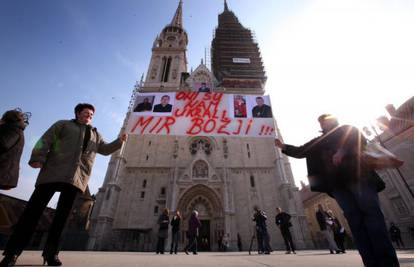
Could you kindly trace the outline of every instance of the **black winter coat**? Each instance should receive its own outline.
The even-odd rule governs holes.
[[[279,226],[281,230],[285,230],[292,226],[292,225],[290,221],[291,217],[288,213],[285,212],[281,212],[275,216],[275,222],[277,226]]]
[[[6,123],[1,125],[0,126],[0,189],[7,190],[16,187],[18,182],[21,155],[23,150],[24,144],[24,137],[23,130],[18,124],[14,123]]]
[[[367,142],[359,130],[354,127],[348,125],[344,125],[334,129],[327,133],[325,133],[318,137],[299,147],[290,145],[286,145],[282,152],[289,156],[297,158],[306,158],[308,174],[310,186],[312,191],[316,191],[329,193],[336,188],[342,188],[358,181],[363,177],[371,182],[377,187],[377,191],[384,189],[385,185],[378,175],[373,171],[367,171],[362,168],[360,156]],[[334,166],[332,159],[334,154],[340,149],[344,153],[344,157],[340,166]]]

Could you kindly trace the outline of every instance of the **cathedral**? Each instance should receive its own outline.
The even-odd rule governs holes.
[[[243,249],[247,250],[256,227],[252,219],[254,205],[259,206],[268,216],[267,224],[273,249],[285,249],[283,238],[273,222],[278,205],[292,216],[292,234],[297,248],[312,248],[308,227],[301,200],[294,182],[289,162],[275,147],[273,138],[223,136],[135,135],[130,134],[127,142],[121,150],[112,155],[102,187],[98,191],[91,217],[88,250],[136,251],[155,251],[158,229],[157,219],[165,207],[172,212],[179,210],[183,217],[180,244],[182,250],[187,241],[185,237],[188,218],[193,210],[197,210],[202,224],[198,237],[199,251],[218,251],[221,237],[226,236],[230,241],[229,250],[237,251],[237,240],[241,240]],[[171,22],[164,27],[153,43],[152,55],[146,76],[135,87],[133,97],[121,132],[125,131],[127,122],[133,111],[135,103],[134,97],[140,93],[189,92],[203,86],[214,92],[226,94],[263,95],[265,91],[266,76],[258,45],[255,41],[250,30],[244,27],[224,1],[224,10],[219,16],[211,47],[211,71],[203,61],[194,71],[188,72],[186,51],[189,38],[183,25],[183,4],[181,0]],[[275,133],[281,136],[278,128]]]

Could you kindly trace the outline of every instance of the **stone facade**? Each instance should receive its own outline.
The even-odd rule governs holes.
[[[389,150],[405,162],[399,169],[391,169],[378,172],[386,184],[386,189],[380,194],[380,198],[387,224],[388,225],[392,222],[400,228],[403,241],[407,247],[414,247],[414,197],[407,188],[410,188],[412,193],[414,189],[414,100],[414,96],[402,104],[398,109],[388,108],[391,118],[390,120],[383,121],[383,125],[384,131],[379,135],[375,137],[374,141],[380,142]],[[407,184],[403,183],[405,179]]]
[[[281,235],[274,223],[277,205],[292,215],[292,233],[298,248],[308,248],[312,247],[301,201],[287,160],[274,146],[274,141],[270,138],[252,138],[189,136],[157,136],[153,135],[135,136],[130,135],[128,141],[122,150],[111,157],[104,182],[97,195],[96,202],[92,215],[90,237],[88,247],[95,250],[151,251],[155,249],[158,229],[157,220],[165,206],[172,211],[180,210],[183,216],[183,224],[180,243],[181,249],[185,243],[186,223],[192,210],[198,209],[202,223],[199,239],[199,250],[217,250],[219,237],[229,233],[230,241],[230,250],[237,250],[237,233],[241,236],[244,249],[248,249],[254,226],[252,220],[253,206],[258,204],[268,215],[268,224],[272,247],[276,249],[284,249],[284,244]],[[184,91],[193,90],[191,84],[195,82],[203,82],[200,77],[205,77],[207,81],[214,83],[213,91],[227,92],[203,63],[192,74],[184,75],[186,68],[186,53],[187,35],[182,27],[182,1],[179,6],[171,23],[166,26],[154,45],[152,57],[145,83],[141,82],[135,89],[140,92]],[[156,59],[159,56],[178,60],[171,63],[173,68],[161,68]],[[166,80],[160,80],[156,73],[169,69],[172,71]],[[174,68],[178,71],[184,79],[174,79]],[[173,41],[172,35],[178,42],[178,48],[174,44],[165,46],[166,42]],[[232,88],[233,92],[246,93],[246,88]],[[260,85],[264,82],[261,76],[257,78]],[[263,88],[258,88],[255,93],[263,92]]]

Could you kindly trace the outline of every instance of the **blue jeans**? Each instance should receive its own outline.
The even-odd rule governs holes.
[[[364,265],[368,267],[399,267],[398,259],[389,237],[385,222],[384,216],[381,210],[377,191],[375,187],[365,182],[360,182],[346,188],[337,188],[332,191],[332,195],[336,200],[342,209],[351,229],[355,243],[362,258]]]

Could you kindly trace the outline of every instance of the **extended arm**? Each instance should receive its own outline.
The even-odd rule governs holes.
[[[122,134],[121,136],[112,142],[110,143],[106,143],[103,139],[98,132],[99,137],[98,150],[97,152],[100,154],[105,155],[109,155],[121,148],[123,142],[126,141],[127,137],[127,135],[126,134]]]

